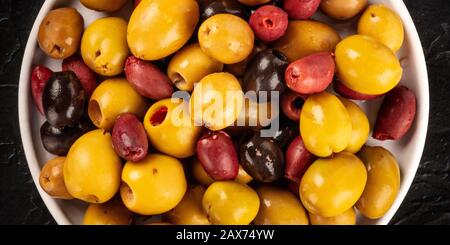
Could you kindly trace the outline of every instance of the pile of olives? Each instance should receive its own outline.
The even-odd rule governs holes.
[[[81,200],[89,204],[83,220],[83,224],[139,224],[140,217],[159,216],[158,224],[269,224],[355,224],[357,212],[370,219],[378,219],[388,211],[396,198],[400,185],[400,170],[395,156],[383,147],[365,145],[373,129],[372,137],[378,140],[400,140],[412,126],[416,111],[416,99],[413,92],[399,83],[402,77],[402,67],[395,53],[402,47],[404,37],[402,20],[385,5],[371,5],[365,0],[281,0],[135,0],[130,20],[108,16],[96,20],[85,29],[83,17],[74,8],[60,8],[50,11],[40,25],[38,40],[41,50],[51,58],[61,60],[61,71],[56,72],[37,64],[31,75],[32,95],[38,111],[47,119],[41,128],[41,142],[48,152],[58,156],[45,164],[39,177],[41,188],[54,198]],[[357,34],[343,37],[330,25],[314,20],[313,15],[318,11],[337,21],[357,22]],[[79,0],[84,6],[95,11],[114,12],[125,6],[128,0]],[[365,113],[355,101],[369,101],[385,98],[372,129]],[[233,106],[223,105],[224,110],[211,114],[205,114],[213,99],[222,99]],[[249,100],[243,95],[247,92],[277,92],[281,95]],[[248,123],[263,114],[261,108],[272,108],[270,118],[253,125]],[[262,131],[279,124],[272,137],[264,137]],[[244,121],[244,126],[236,126],[235,121]]]

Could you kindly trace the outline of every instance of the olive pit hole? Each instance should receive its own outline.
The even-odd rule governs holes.
[[[186,81],[183,76],[179,73],[175,73],[172,75],[172,79],[171,79],[174,85],[179,89],[183,89],[184,86],[185,88],[186,82]]]
[[[303,105],[304,105],[305,101],[304,99],[300,97],[296,97],[293,101],[292,104],[293,108],[298,109],[298,110],[302,109]]]
[[[88,109],[88,114],[95,126],[100,127],[101,124],[103,120],[103,117],[102,112],[100,106],[96,100],[92,100],[89,102]]]
[[[120,189],[122,199],[127,202],[132,203],[135,201],[133,190],[131,189],[127,183],[122,183],[122,185]]]
[[[274,24],[272,20],[269,18],[265,18],[263,21],[264,26],[267,28],[273,28]]]
[[[168,108],[166,107],[162,107],[155,111],[155,113],[151,116],[150,121],[151,125],[154,126],[158,126],[162,124],[166,118],[166,117],[168,113]]]
[[[99,49],[97,52],[96,50],[95,56],[96,58],[100,56],[101,56],[101,52]]]

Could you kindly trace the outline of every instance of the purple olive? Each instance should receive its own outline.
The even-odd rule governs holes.
[[[148,139],[143,125],[134,114],[128,113],[120,115],[117,119],[112,132],[112,140],[113,146],[117,154],[126,160],[134,162],[138,162],[146,157],[148,152]]]
[[[229,135],[222,131],[213,132],[209,131],[204,134],[197,143],[197,156],[208,175],[215,180],[232,180],[236,178],[238,174],[239,168],[238,156],[234,144]]]
[[[313,162],[317,158],[307,150],[303,142],[302,138],[299,136],[290,144],[286,153],[286,164],[285,177],[288,179],[298,183],[302,180],[301,179],[308,168]]]

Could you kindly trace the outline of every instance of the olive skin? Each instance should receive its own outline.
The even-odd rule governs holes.
[[[96,73],[91,70],[84,62],[81,57],[75,55],[63,60],[62,67],[62,71],[72,71],[74,72],[81,83],[87,94],[89,98],[90,97],[97,86],[98,86]]]
[[[59,8],[49,12],[42,22],[39,29],[38,36],[38,42],[41,49],[45,54],[52,58],[59,59],[64,59],[69,57],[76,53],[80,44],[81,37],[82,37],[84,22],[83,18],[77,10],[73,8]]]
[[[123,158],[127,160],[136,162],[144,159],[148,153],[148,139],[143,125],[135,115],[131,113],[126,113],[119,116],[116,121],[112,133],[112,140],[113,146],[117,154]]]
[[[250,11],[246,7],[235,0],[201,0],[199,1],[201,13],[201,18],[204,20],[214,15],[219,14],[226,13],[235,15],[244,19],[248,19],[250,15]]]
[[[355,225],[356,223],[356,213],[353,207],[343,213],[336,216],[330,217],[324,217],[322,216],[309,213],[309,217],[310,219],[311,225]]]
[[[251,138],[243,142],[240,147],[240,161],[247,173],[251,175],[256,180],[265,183],[274,182],[283,176],[284,172],[284,159],[283,152],[273,139],[260,137],[259,133],[254,133]]]
[[[285,81],[285,71],[289,63],[288,59],[284,54],[279,51],[275,49],[268,49],[261,52],[254,57],[247,68],[244,78],[244,92],[255,91],[258,97],[260,94],[260,92],[267,92],[267,97],[270,101],[272,91],[277,91],[283,93],[286,88]],[[265,102],[264,100],[261,102]]]
[[[81,3],[86,7],[93,10],[100,11],[112,12],[120,10],[127,2],[127,0],[80,0]]]
[[[298,124],[288,121],[290,122],[285,122],[281,121],[280,126],[273,136],[272,139],[283,149],[287,148],[292,141],[299,135]]]
[[[130,225],[133,220],[133,214],[127,209],[123,203],[120,198],[115,198],[107,203],[99,204],[90,204],[87,209],[84,216],[83,221],[83,225]]]
[[[351,0],[353,1],[345,0],[322,0],[320,8],[327,15],[335,19],[340,20],[346,20],[351,18],[355,16],[361,12],[365,8],[367,4],[367,0]]]
[[[58,128],[53,126],[46,122],[41,126],[40,131],[41,140],[43,145],[47,152],[56,155],[61,156],[65,156],[69,152],[70,148],[75,141],[85,133],[95,128],[88,120],[82,120],[74,127]]]
[[[59,128],[68,127],[73,127],[77,125],[83,115],[87,98],[86,92],[83,88],[75,73],[71,72],[57,72],[50,78],[45,87],[43,93],[43,105],[46,118],[51,125]]]
[[[286,161],[285,177],[291,181],[299,183],[301,179],[306,171],[316,158],[316,157],[309,152],[306,148],[301,137],[300,136],[293,140],[287,149],[285,157]]]
[[[205,188],[201,186],[193,186],[189,187],[181,202],[173,209],[167,213],[163,216],[166,220],[173,224],[180,225],[209,225],[210,223],[206,215],[203,211],[202,206],[202,199],[205,192]]]
[[[295,92],[289,89],[288,89],[282,94],[281,98],[281,102],[280,106],[283,112],[286,117],[293,121],[299,121],[302,108],[307,97],[306,95],[302,95]]]
[[[48,68],[44,66],[36,66],[33,70],[31,76],[31,90],[34,101],[37,108],[39,112],[43,115],[44,115],[44,111],[42,101],[42,95],[46,84],[52,76],[53,75],[53,71]]]
[[[131,51],[134,56],[140,59],[149,61],[162,59],[174,53],[183,47],[190,38],[194,31],[199,19],[199,10],[198,3],[194,0],[144,0],[136,7],[131,16],[128,27],[127,37],[129,46]]]
[[[42,189],[49,195],[53,198],[60,199],[64,199],[69,200],[74,198],[68,191],[65,185],[63,171],[64,167],[64,163],[66,159],[65,157],[58,157],[48,161],[41,170],[39,178],[39,183]]]

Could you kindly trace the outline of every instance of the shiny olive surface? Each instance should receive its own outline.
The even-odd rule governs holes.
[[[309,213],[309,217],[310,219],[311,225],[355,225],[356,223],[356,213],[353,207],[343,213],[336,216],[330,217],[324,217],[322,216]]]
[[[235,0],[199,0],[201,14],[201,18],[204,20],[214,15],[224,13],[232,14],[240,17],[244,19],[248,19],[250,15],[250,10]]]
[[[255,180],[266,183],[273,182],[284,176],[284,157],[281,149],[273,139],[260,137],[259,133],[254,133],[249,139],[245,139],[240,147],[240,157],[241,163],[248,174],[249,173]]]
[[[72,72],[59,72],[54,74],[47,83],[44,89],[43,96],[43,105],[46,118],[51,125],[59,128],[76,126],[84,113],[85,103],[87,98],[86,93],[76,75]]]
[[[284,54],[279,51],[275,49],[268,49],[256,55],[252,60],[247,68],[244,78],[244,88],[245,92],[254,91],[261,101],[265,102],[262,95],[262,98],[260,92],[266,92],[269,101],[271,97],[270,95],[272,91],[278,91],[280,94],[283,93],[286,88],[285,81],[285,71],[289,63],[288,59]]]
[[[276,131],[272,138],[283,150],[285,148],[299,135],[298,124],[288,121],[290,122],[281,122],[279,127]]]
[[[95,128],[89,121],[85,120],[81,120],[75,127],[59,128],[53,126],[46,122],[41,126],[40,131],[41,138],[43,146],[50,153],[56,155],[63,156],[67,154],[70,148],[75,141],[85,133]]]

